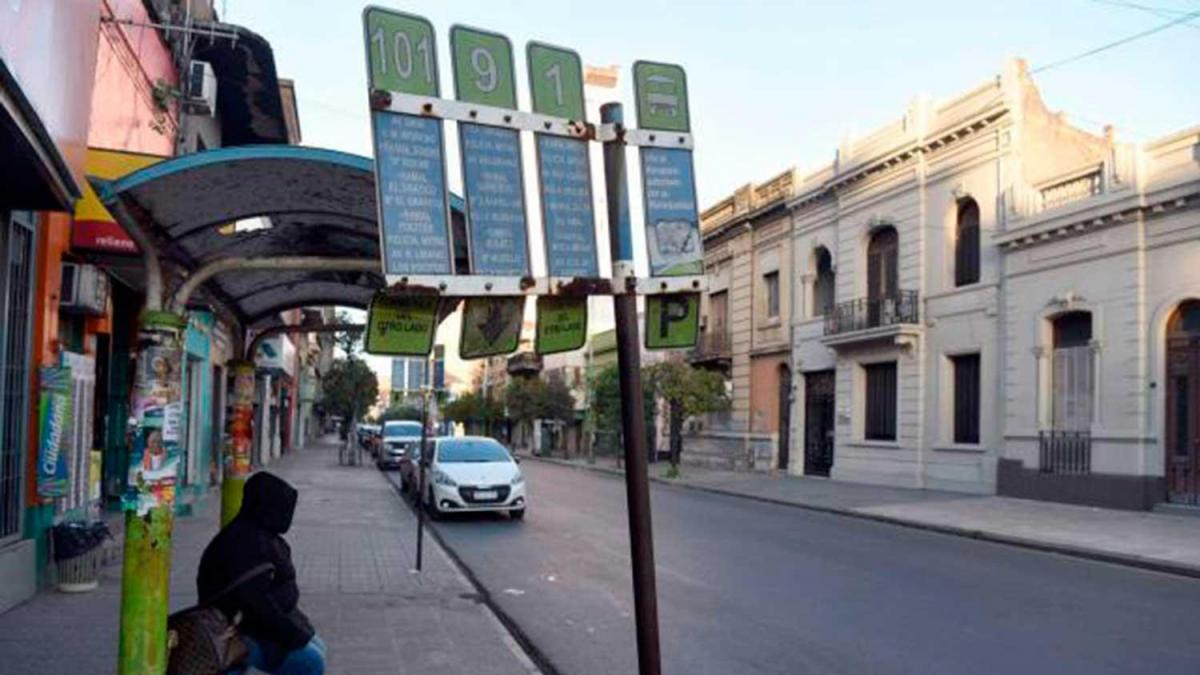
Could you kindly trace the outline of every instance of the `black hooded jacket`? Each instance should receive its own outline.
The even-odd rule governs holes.
[[[241,511],[211,541],[202,555],[197,578],[198,595],[201,604],[209,604],[214,597],[245,572],[265,562],[273,564],[273,571],[257,576],[219,599],[215,604],[232,620],[237,613],[243,614],[239,630],[260,644],[269,663],[278,664],[288,652],[305,646],[315,634],[311,624],[298,605],[299,595],[290,548],[281,535],[290,529],[298,496],[297,490],[285,481],[267,472],[258,472],[246,481]]]

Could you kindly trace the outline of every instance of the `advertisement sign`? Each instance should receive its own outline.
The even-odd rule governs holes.
[[[253,365],[248,363],[240,363],[233,367],[233,390],[231,400],[231,414],[229,422],[229,435],[227,441],[227,449],[224,460],[226,464],[225,478],[246,478],[251,470],[252,427],[255,374]]]
[[[37,462],[36,488],[38,497],[45,499],[66,497],[69,489],[67,446],[72,428],[72,381],[70,368],[63,366],[42,366],[40,370],[39,415],[39,448]]]
[[[369,308],[364,350],[371,354],[407,356],[427,356],[432,348],[437,326],[437,298],[430,296],[416,296],[398,297],[378,295],[373,300]]]
[[[376,194],[384,275],[453,274],[448,193],[446,186],[443,123],[437,119],[374,110],[371,115],[375,160]],[[364,35],[371,88],[430,96],[439,96],[435,35],[431,24],[423,18],[370,6],[364,12]]]
[[[104,206],[89,183],[83,185],[83,196],[76,204],[71,233],[71,250],[135,256],[140,254],[139,248]],[[86,166],[88,175],[114,180],[162,161],[163,157],[136,153],[90,148],[86,156]]]

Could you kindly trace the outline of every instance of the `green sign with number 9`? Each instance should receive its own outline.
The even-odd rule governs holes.
[[[367,7],[363,14],[371,88],[435,97],[439,96],[435,34],[432,24],[424,18],[375,7]]]
[[[450,33],[456,100],[511,109],[517,108],[513,54],[512,47],[508,38],[500,34],[459,26],[452,26]]]
[[[531,41],[527,46],[527,60],[532,93],[532,108],[537,113],[576,120],[584,120],[586,115],[584,102],[582,68],[581,60],[578,54],[572,50]]]

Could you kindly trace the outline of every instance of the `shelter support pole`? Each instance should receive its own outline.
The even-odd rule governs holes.
[[[630,292],[630,282],[634,282],[633,249],[623,134],[623,109],[619,103],[609,103],[601,107],[601,123],[617,125],[617,139],[604,143],[603,150],[610,244],[614,280],[625,283],[625,293],[613,295],[625,459],[625,475],[635,613],[636,638],[639,675],[660,675],[661,668],[652,526],[648,474],[648,457],[644,397],[641,380],[640,348],[636,293]]]
[[[166,312],[149,310],[143,313],[139,330],[133,408],[136,424],[129,465],[129,476],[123,503],[126,513],[121,595],[118,675],[164,675],[168,649],[166,629],[176,484],[181,455],[182,427],[181,365],[183,361],[182,332],[186,324],[183,317]]]
[[[230,522],[239,511],[241,506],[245,482],[251,471],[252,424],[255,377],[254,363],[247,360],[231,360],[228,366],[233,378],[233,392],[231,400],[231,415],[227,440],[224,448],[220,522],[222,527]]]

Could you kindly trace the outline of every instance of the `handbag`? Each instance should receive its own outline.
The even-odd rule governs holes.
[[[168,617],[168,672],[172,675],[217,675],[244,662],[248,655],[247,646],[238,633],[236,621],[230,621],[216,605],[217,601],[243,584],[263,573],[274,569],[273,563],[263,563],[245,572],[206,602],[178,611]]]

